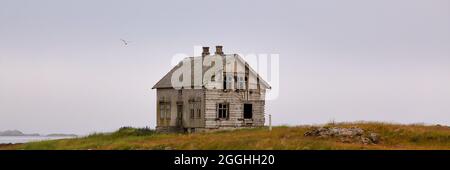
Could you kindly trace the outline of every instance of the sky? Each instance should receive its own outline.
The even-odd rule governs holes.
[[[172,68],[171,58],[178,53],[193,54],[193,47],[223,45],[224,53],[257,54],[279,54],[278,97],[266,102],[266,114],[271,114],[274,125],[322,124],[332,121],[380,121],[398,123],[450,124],[450,0],[317,0],[313,1],[295,0],[270,1],[266,0],[240,0],[218,1],[194,0],[189,1],[87,0],[72,1],[66,0],[1,0],[0,5],[0,130],[17,129],[27,133],[70,133],[83,134],[112,131],[124,126],[142,127],[147,126],[154,128],[156,124],[156,91],[150,88]],[[130,41],[126,47],[120,39]]]

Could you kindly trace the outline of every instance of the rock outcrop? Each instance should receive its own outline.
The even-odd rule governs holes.
[[[333,127],[314,127],[304,133],[304,136],[311,136],[323,138],[339,138],[340,141],[344,143],[352,143],[359,142],[365,144],[375,144],[379,143],[380,138],[378,134],[376,133],[367,132],[360,128],[356,127],[347,128]]]

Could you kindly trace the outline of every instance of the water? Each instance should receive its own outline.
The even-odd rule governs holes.
[[[53,140],[60,139],[73,138],[75,137],[67,136],[0,136],[0,144],[4,144],[13,143],[11,144],[19,143],[23,143],[36,141]]]

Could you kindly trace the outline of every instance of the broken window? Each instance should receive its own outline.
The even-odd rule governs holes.
[[[227,74],[225,77],[224,85],[224,89],[233,89],[233,81],[234,83],[233,76],[231,74]]]
[[[197,108],[197,118],[200,119],[201,117],[201,109],[199,105]]]
[[[214,73],[211,77],[211,82],[215,82],[215,75]]]
[[[193,119],[201,118],[201,102],[199,101],[190,101],[189,106],[190,114],[190,118]]]
[[[170,103],[168,102],[160,102],[160,119],[170,119]]]
[[[245,75],[238,75],[237,78],[237,87],[238,85],[237,89],[245,89]]]
[[[176,120],[177,126],[182,126],[183,108],[183,104],[184,103],[180,102],[178,103],[177,104],[177,115]]]
[[[229,115],[229,105],[226,103],[219,103],[218,106],[217,110],[218,112],[218,118],[221,119],[228,119]]]
[[[194,103],[190,103],[190,118],[193,119],[195,118],[195,112]]]
[[[160,103],[160,119],[164,119],[165,117],[165,105],[162,103]]]

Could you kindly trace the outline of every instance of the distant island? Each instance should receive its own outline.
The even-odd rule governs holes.
[[[27,134],[24,133],[18,130],[7,130],[5,131],[0,131],[0,136],[40,136],[57,137],[62,137],[60,136],[67,137],[77,137],[77,135],[73,134],[63,134],[57,133],[45,135],[41,135],[37,133]]]
[[[53,134],[49,134],[45,136],[52,137],[77,137],[77,135],[75,134],[64,134],[57,133]]]

